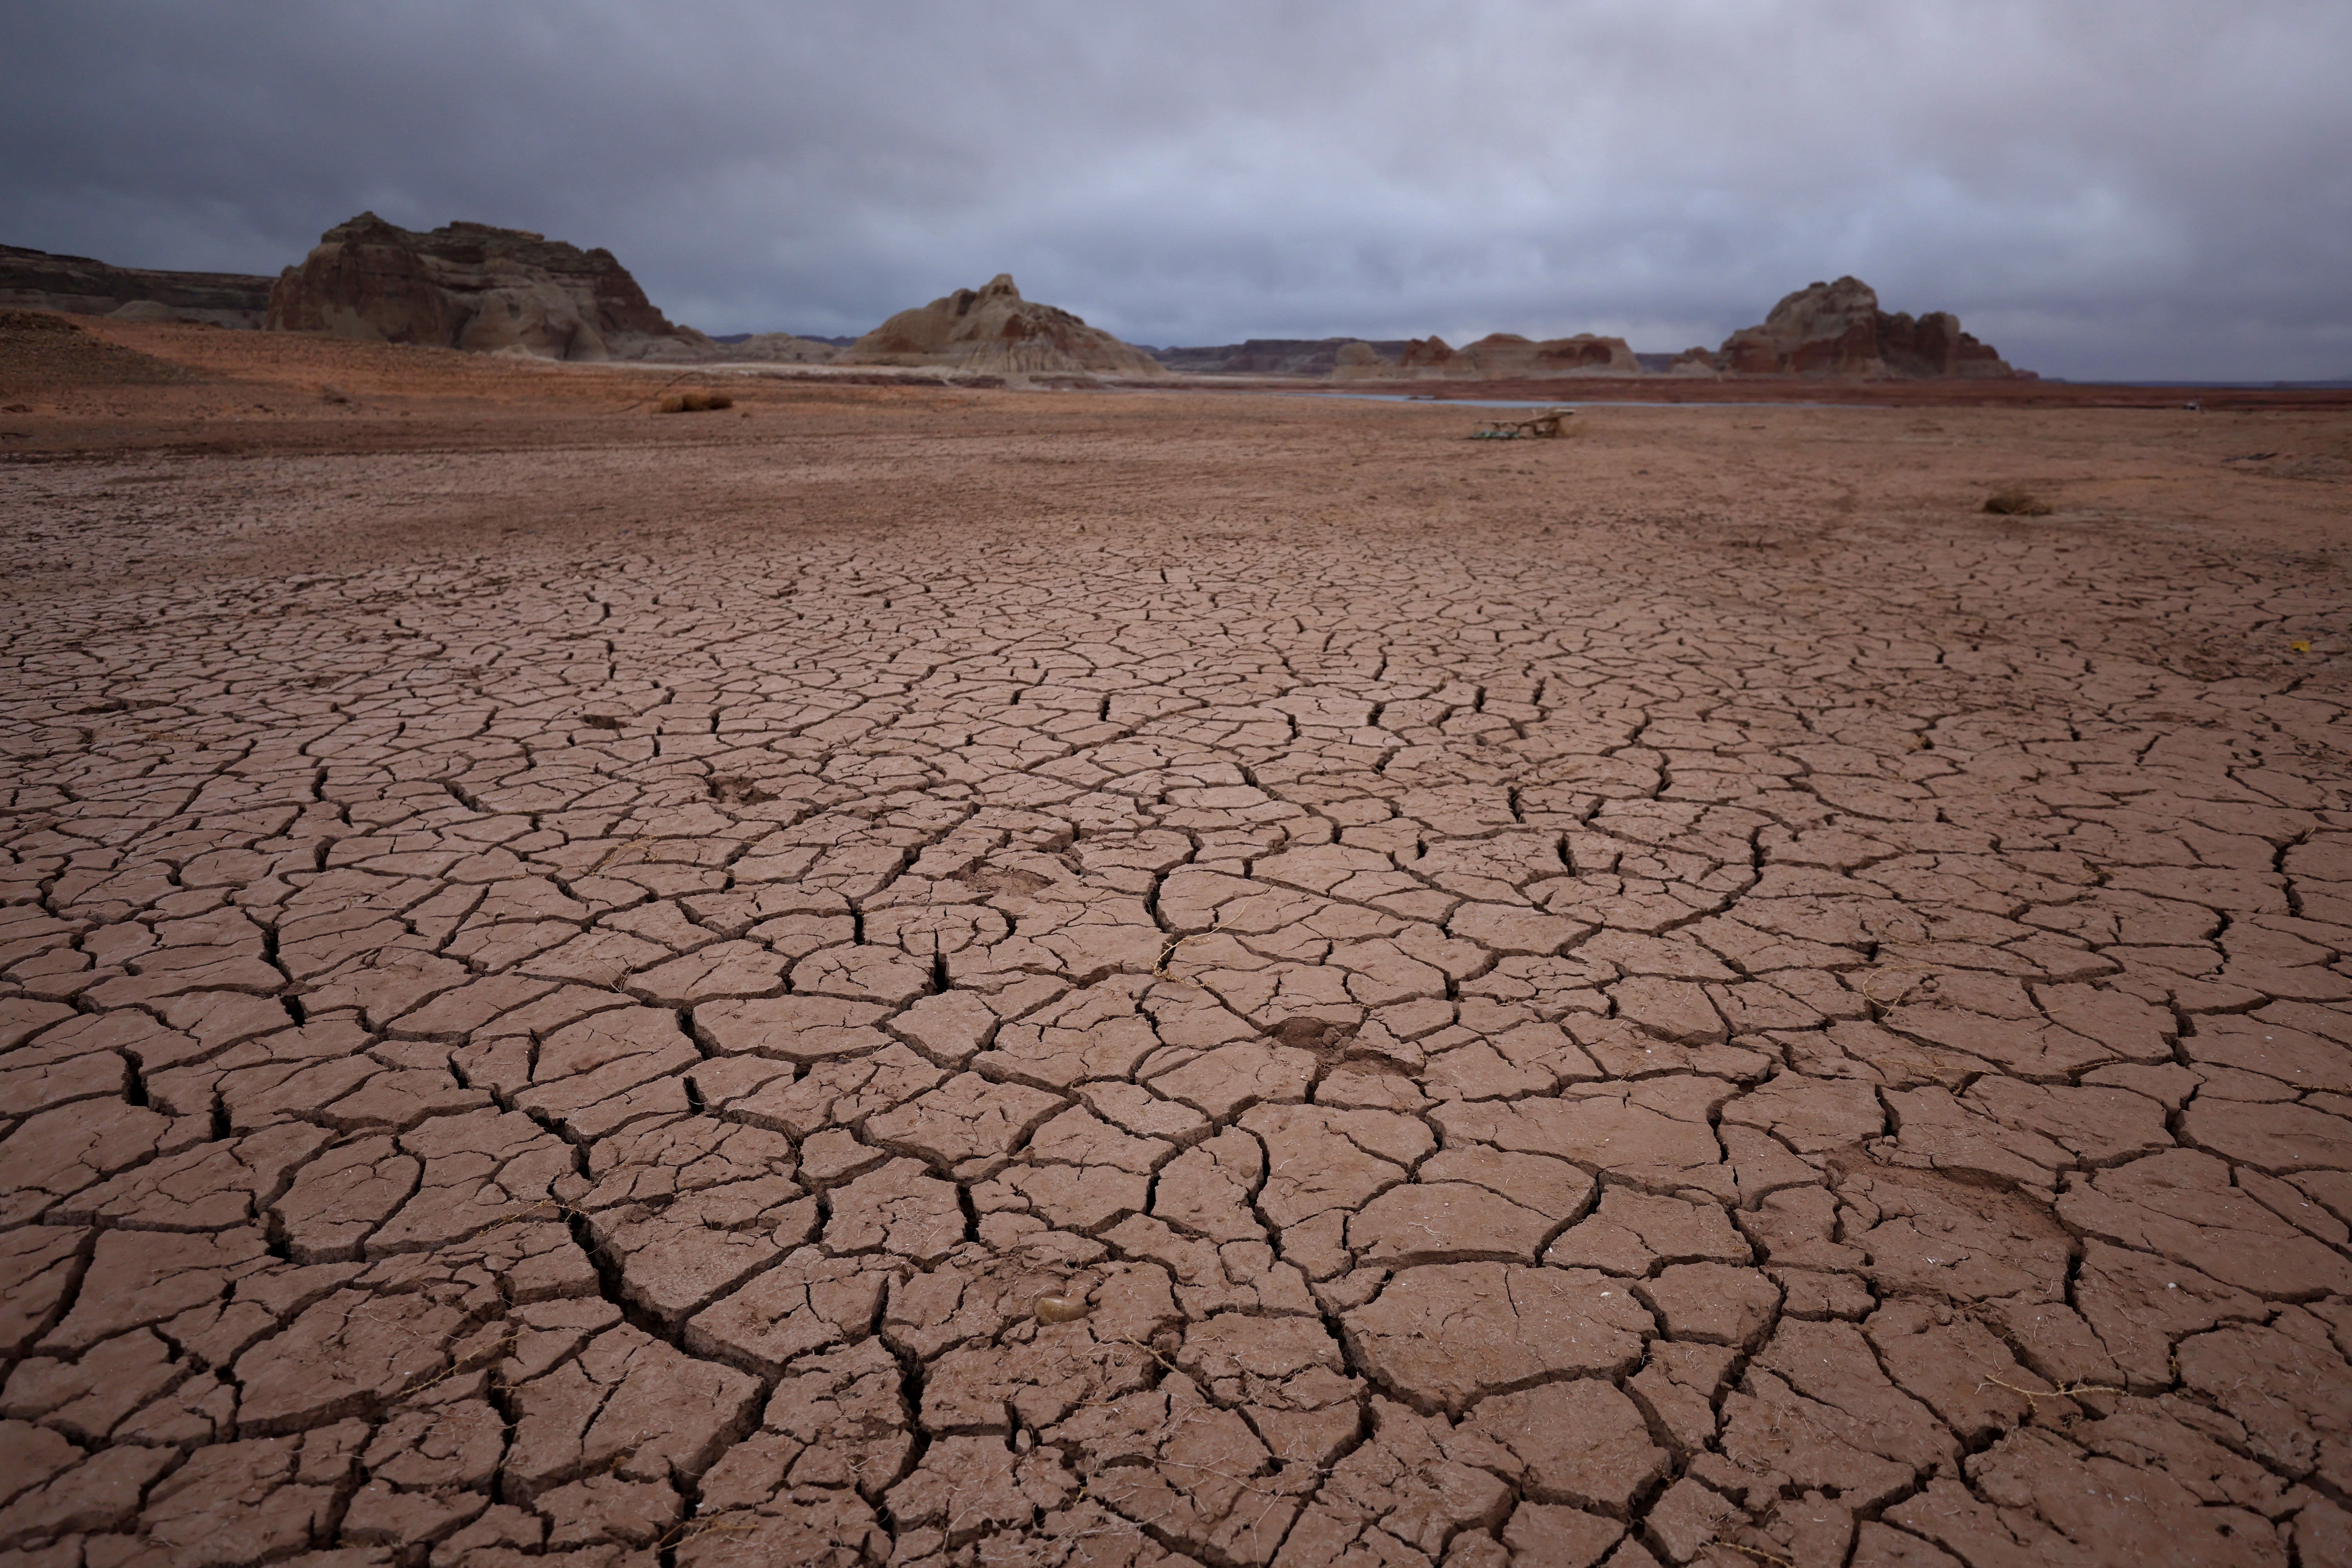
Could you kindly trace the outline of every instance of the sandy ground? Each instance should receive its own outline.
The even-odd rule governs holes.
[[[727,413],[651,415],[667,373],[568,370],[186,328],[106,328],[107,345],[0,352],[0,722],[8,813],[0,925],[0,1562],[52,1564],[927,1563],[1570,1565],[2320,1564],[2352,1562],[2352,419],[2342,410],[1916,406],[1596,408],[1565,442],[1468,442],[1475,411],[1237,394],[912,390],[737,378]],[[2051,513],[1987,517],[1986,495],[2017,485]]]

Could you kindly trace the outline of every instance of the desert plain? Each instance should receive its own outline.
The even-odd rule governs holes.
[[[2094,389],[1583,409],[1562,441],[1468,441],[1482,409],[1181,385],[1066,391],[697,372],[732,408],[655,414],[674,374],[112,321],[0,341],[0,1563],[31,1565],[956,1564],[1938,1565],[2352,1563],[2352,409],[2324,397],[2102,398]],[[2008,489],[2047,511],[1984,512]]]

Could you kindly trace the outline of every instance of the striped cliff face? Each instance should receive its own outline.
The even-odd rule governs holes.
[[[26,308],[95,316],[126,313],[132,319],[201,322],[224,327],[251,329],[261,325],[272,280],[266,277],[219,273],[165,271],[117,267],[94,259],[0,245],[0,308]]]
[[[1936,311],[1919,319],[1881,311],[1875,291],[1857,279],[1847,277],[1832,283],[1814,283],[1779,300],[1764,323],[1735,332],[1717,353],[1720,367],[1737,374],[1842,378],[2003,378],[2015,374],[1993,348],[1961,331],[1957,316]]]
[[[530,232],[458,222],[427,232],[407,231],[367,213],[329,230],[299,266],[288,268],[270,289],[267,325],[272,331],[317,331],[365,340],[580,361],[646,357],[648,351],[684,345],[698,351],[711,347],[700,334],[675,327],[652,305],[626,269],[605,249],[586,250]]]

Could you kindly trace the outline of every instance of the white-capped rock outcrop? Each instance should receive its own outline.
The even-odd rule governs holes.
[[[321,331],[345,337],[575,361],[714,358],[716,346],[700,332],[671,324],[609,250],[582,248],[531,232],[458,221],[427,232],[407,231],[367,212],[328,230],[299,267],[287,268],[268,292],[268,330]]]
[[[1160,374],[1163,368],[1150,355],[1058,308],[1024,300],[1010,274],[1000,274],[981,289],[961,289],[918,308],[898,312],[842,353],[835,363],[940,367],[1001,373],[1079,372],[1120,374]]]

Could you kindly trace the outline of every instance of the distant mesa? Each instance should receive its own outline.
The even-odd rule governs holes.
[[[921,307],[898,312],[842,352],[835,363],[845,365],[932,366],[999,373],[1073,372],[1158,374],[1162,367],[1151,356],[1058,308],[1024,300],[1010,274],[1000,274],[981,289],[961,289]]]
[[[76,314],[117,317],[123,320],[197,322],[236,329],[259,328],[268,307],[272,280],[266,277],[219,273],[160,271],[115,267],[95,259],[0,244],[0,307],[34,308]]]
[[[1645,376],[1873,379],[2035,379],[2014,369],[1948,312],[1887,313],[1871,286],[1850,275],[1784,296],[1759,324],[1735,331],[1717,348],[1636,354],[1622,338],[1585,333],[1541,341],[1498,331],[1456,349],[1439,337],[1393,341],[1257,339],[1213,347],[1146,349],[1127,343],[1057,307],[1024,300],[1009,273],[897,314],[860,338],[826,340],[774,332],[713,338],[667,320],[609,250],[582,248],[533,232],[461,221],[417,233],[365,212],[327,231],[303,261],[277,277],[131,269],[84,258],[0,245],[0,305],[140,321],[195,322],[564,360],[933,367],[976,373],[1187,374],[1318,378],[1340,383],[1496,382]]]
[[[700,332],[670,323],[611,253],[550,240],[536,233],[459,221],[425,233],[403,229],[368,212],[328,230],[299,267],[287,268],[269,290],[266,326],[272,331],[320,331],[348,338],[573,361],[635,360],[698,361],[716,357],[714,344]]]
[[[1961,331],[1957,316],[1937,311],[1918,318],[1880,310],[1874,290],[1856,278],[1844,277],[1832,283],[1816,282],[1780,300],[1763,323],[1737,331],[1716,351],[1695,345],[1678,354],[1634,353],[1622,339],[1589,334],[1538,342],[1511,333],[1494,333],[1457,350],[1437,337],[1407,341],[1399,353],[1365,342],[1343,342],[1333,357],[1332,378],[1343,382],[1410,380],[1515,381],[1566,377],[1624,377],[1660,374],[1680,376],[1798,376],[1844,379],[2022,378],[1991,347]],[[1202,351],[1164,351],[1167,361]]]
[[[1332,376],[1344,358],[1350,363],[1393,362],[1400,359],[1409,343],[1403,340],[1368,342],[1341,337],[1315,340],[1254,339],[1236,344],[1144,350],[1168,370],[1188,374],[1302,376]]]
[[[1378,354],[1342,350],[1334,377],[1342,381],[1414,379],[1475,380],[1514,380],[1579,376],[1628,376],[1643,374],[1643,368],[1623,339],[1586,334],[1538,342],[1513,333],[1492,333],[1457,351],[1437,337],[1410,341],[1393,363]]]
[[[798,336],[786,331],[752,334],[738,334],[713,340],[719,347],[719,358],[730,362],[792,363],[825,363],[834,362],[841,353],[841,346],[824,341]]]
[[[830,337],[812,334],[794,334],[787,332],[759,334],[749,332],[738,332],[727,334],[709,334],[714,342],[728,346],[741,344],[760,337],[793,338],[797,341],[837,348],[845,348],[856,341],[857,334]]]
[[[2019,375],[1992,347],[1962,331],[1956,315],[1934,311],[1919,318],[1882,311],[1874,289],[1849,275],[1831,283],[1814,282],[1778,301],[1763,323],[1732,333],[1714,356],[1718,369],[1739,375],[1795,375],[1856,379],[1901,378],[2007,379]]]

